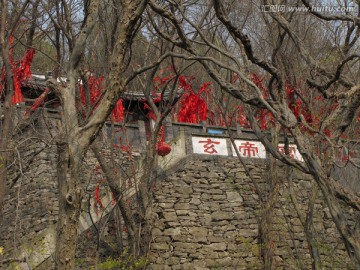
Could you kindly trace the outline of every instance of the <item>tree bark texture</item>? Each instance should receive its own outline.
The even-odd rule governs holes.
[[[3,117],[0,133],[0,149],[2,150],[9,149],[11,145],[11,140],[13,131],[14,123],[14,113],[15,109],[12,104],[13,88],[13,84],[12,75],[9,57],[9,46],[5,44],[1,44],[1,53],[5,68],[6,76],[5,78],[6,82],[6,89],[7,93],[6,95],[2,113],[4,118]],[[7,166],[11,153],[10,151],[0,152],[0,212],[1,212],[6,191],[7,170]]]
[[[273,261],[275,246],[275,242],[272,238],[273,223],[273,219],[275,206],[278,200],[279,195],[279,191],[283,182],[282,182],[278,176],[278,168],[276,164],[276,160],[274,157],[270,156],[268,167],[269,175],[267,181],[267,185],[268,191],[266,200],[263,202],[261,215],[259,221],[259,235],[261,255],[264,265],[264,270],[269,270],[274,269],[274,265]],[[274,133],[272,137],[272,141],[276,146],[278,143],[278,135],[280,131],[280,125],[277,125],[274,129]]]
[[[59,214],[57,226],[57,236],[55,258],[56,270],[70,270],[74,269],[75,263],[75,256],[77,240],[77,235],[81,206],[81,189],[79,185],[79,174],[80,168],[78,163],[73,161],[69,154],[69,145],[66,143],[60,143],[57,145],[58,149],[58,164],[57,173],[59,193]]]

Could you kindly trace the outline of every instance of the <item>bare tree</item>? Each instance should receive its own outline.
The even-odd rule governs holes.
[[[66,71],[67,83],[65,89],[60,87],[54,81],[49,81],[48,86],[54,90],[60,98],[64,112],[63,131],[58,147],[59,161],[58,166],[59,200],[60,209],[57,233],[56,256],[56,269],[73,269],[76,246],[76,238],[80,212],[82,194],[79,175],[83,157],[89,146],[94,140],[118,99],[126,84],[126,78],[122,77],[127,67],[127,55],[147,1],[122,1],[122,14],[118,29],[118,34],[112,55],[111,67],[106,90],[99,105],[85,123],[80,125],[78,118],[76,106],[76,92],[79,76],[79,66],[83,55],[86,42],[97,20],[99,1],[89,1],[85,14],[85,20],[75,40],[72,31],[66,32],[70,53],[68,64]],[[69,26],[70,22],[68,20],[65,24]]]
[[[201,65],[218,87],[244,104],[248,119],[254,131],[274,158],[313,176],[315,182],[321,191],[354,266],[360,264],[359,224],[351,224],[342,205],[354,208],[358,220],[360,208],[359,198],[352,192],[341,187],[331,174],[334,155],[344,143],[341,136],[357,123],[356,116],[360,105],[359,62],[359,14],[327,15],[317,12],[300,17],[296,12],[278,13],[260,13],[261,5],[277,5],[278,1],[255,1],[244,3],[233,1],[195,1],[115,0],[102,2],[98,0],[78,1],[16,1],[17,6],[10,6],[7,0],[1,0],[0,46],[3,65],[6,73],[6,92],[4,104],[0,146],[0,163],[5,164],[0,174],[0,208],[4,194],[4,184],[9,156],[7,150],[14,127],[12,99],[13,94],[12,73],[9,55],[11,47],[9,39],[28,6],[32,5],[31,21],[27,36],[27,46],[31,46],[37,28],[36,19],[40,12],[49,19],[53,31],[41,31],[51,40],[56,52],[54,79],[47,81],[47,87],[60,99],[63,112],[61,132],[57,141],[59,197],[60,211],[57,230],[56,269],[74,269],[76,238],[83,193],[80,181],[84,155],[97,137],[104,123],[110,114],[121,94],[139,74],[153,70],[169,57],[171,63],[195,63]],[[155,129],[149,144],[143,170],[149,172],[140,178],[141,210],[141,219],[151,220],[151,194],[149,190],[156,176],[154,165],[156,161],[155,142],[162,123],[171,106],[158,109],[152,101],[150,93],[145,92],[149,104],[156,116]],[[86,88],[86,69],[95,63],[89,55],[97,51],[97,59],[104,59],[104,66],[98,69],[98,73],[107,72],[104,90],[94,106],[89,100],[89,92],[85,91],[87,102],[83,109],[79,104],[79,78],[83,79]],[[305,162],[296,161],[278,150],[276,135],[272,141],[264,133],[256,116],[258,110],[265,110],[276,122],[276,131],[293,137]],[[149,47],[159,46],[158,59],[151,58],[150,63],[132,63],[132,46],[135,38],[145,24],[143,39],[154,36],[163,42],[147,41]],[[318,95],[329,107],[317,126],[308,116],[320,113],[311,101]],[[137,227],[126,205],[120,199],[120,208],[136,244],[138,234]],[[121,197],[121,191],[114,182],[102,157],[97,155],[114,193]],[[268,222],[277,196],[273,192],[269,199],[262,225]],[[262,74],[265,78],[267,93],[251,80],[251,73]],[[297,85],[300,81],[307,84],[309,92],[305,94],[297,89],[289,93],[289,85]],[[108,26],[104,34],[97,33],[97,23]],[[302,101],[302,110],[294,110],[297,99]],[[61,85],[55,80],[61,75],[67,78]],[[271,256],[264,255],[265,260],[271,270]],[[308,1],[302,0],[301,6],[312,8]],[[151,84],[152,75],[148,75],[146,85]],[[228,80],[235,74],[239,80]],[[274,191],[280,183],[273,182]],[[133,245],[133,253],[139,253]]]
[[[1,210],[5,193],[5,184],[7,173],[7,168],[11,154],[11,141],[14,131],[14,127],[16,124],[14,117],[15,108],[12,103],[14,93],[13,80],[12,57],[12,48],[13,44],[11,44],[10,40],[16,32],[19,22],[24,14],[26,9],[29,5],[30,1],[21,1],[17,2],[16,6],[9,6],[9,2],[5,0],[1,2],[0,10],[1,14],[0,35],[0,43],[2,68],[3,67],[2,71],[5,75],[5,80],[2,85],[0,93],[1,99],[4,99],[4,104],[1,117],[2,124],[0,144],[0,149],[2,150],[0,153],[1,166],[0,171],[0,210]],[[28,33],[28,44],[31,45],[31,41],[33,38],[33,33]]]
[[[163,22],[167,24],[168,31],[160,31],[157,23],[153,21],[153,26],[161,36],[184,50],[176,56],[189,60],[198,60],[220,87],[246,104],[248,117],[253,129],[268,150],[275,158],[304,172],[312,175],[323,195],[343,242],[354,265],[360,265],[360,247],[358,226],[348,229],[351,224],[341,206],[342,203],[354,209],[358,215],[360,210],[357,195],[350,191],[346,191],[330,176],[328,163],[333,159],[334,152],[342,143],[340,137],[356,119],[356,114],[360,105],[359,84],[357,73],[359,56],[356,52],[358,36],[353,34],[359,28],[358,15],[348,15],[325,16],[313,13],[317,17],[316,21],[331,27],[335,21],[346,22],[344,26],[346,38],[340,42],[343,49],[331,66],[320,65],[315,52],[308,50],[307,37],[299,38],[305,33],[295,28],[301,17],[294,13],[276,13],[262,14],[264,22],[269,25],[268,35],[277,37],[265,53],[261,54],[257,42],[261,41],[246,25],[242,25],[233,19],[233,3],[213,0],[211,4],[212,10],[208,16],[216,16],[216,22],[222,26],[222,35],[228,34],[237,50],[231,52],[214,43],[206,34],[210,31],[202,26],[202,20],[194,21],[190,16],[192,8],[189,2],[172,1],[169,7],[150,1],[151,10],[162,16]],[[327,113],[318,127],[306,120],[304,113],[298,113],[291,109],[289,97],[286,92],[286,84],[301,81],[308,83],[309,89],[308,97],[320,95],[330,103],[335,102],[339,105]],[[294,139],[304,159],[304,163],[292,160],[278,151],[276,146],[264,135],[253,112],[258,108],[266,109],[276,120]],[[265,97],[260,89],[251,81],[249,72],[244,68],[244,63],[246,68],[268,75],[269,96]],[[231,65],[219,57],[211,56],[196,47],[199,42],[230,60]],[[292,48],[293,59],[302,72],[299,78],[294,63],[291,67],[284,58],[287,48]],[[240,80],[238,84],[230,83],[219,70],[228,70],[236,74]],[[327,150],[326,158],[316,154],[319,141],[324,142],[320,151]],[[270,1],[254,5],[258,10],[260,4],[273,5],[280,4]],[[309,112],[315,113],[316,108],[304,105]],[[299,93],[295,93],[295,98],[302,98],[306,104],[306,99]],[[194,32],[201,38],[200,42],[192,38]],[[326,135],[330,130],[331,138]]]

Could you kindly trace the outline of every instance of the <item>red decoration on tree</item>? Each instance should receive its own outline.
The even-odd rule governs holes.
[[[166,143],[163,142],[157,145],[157,150],[156,150],[158,155],[160,156],[164,156],[168,155],[171,151],[172,150],[170,145]]]
[[[10,36],[10,44],[11,48],[9,54],[10,65],[11,65],[13,76],[13,81],[14,93],[12,99],[12,103],[15,105],[25,101],[21,91],[21,83],[32,77],[30,68],[32,63],[35,52],[35,48],[29,48],[27,49],[23,59],[19,62],[15,62],[13,58],[13,50],[12,46],[13,42],[13,36]]]
[[[147,118],[155,121],[156,119],[156,115],[152,108],[150,107],[148,103],[144,101],[144,110],[147,110],[147,115],[146,113]],[[154,104],[160,103],[162,99],[162,95],[160,94],[153,93],[154,96],[155,94],[155,98],[152,99]]]
[[[90,97],[90,104],[86,104],[86,100],[85,91],[84,85],[82,84],[79,85],[80,91],[80,99],[82,104],[84,105],[91,106],[95,105],[95,109],[101,100],[102,96],[102,94],[104,91],[102,84],[104,80],[104,76],[95,77],[89,73],[87,76],[87,81]],[[116,104],[112,112],[112,118],[114,122],[122,122],[124,121],[125,111],[122,99],[119,99],[116,103]]]
[[[181,107],[179,111],[178,120],[180,122],[194,123],[198,123],[199,121],[203,121],[207,120],[208,114],[208,106],[205,100],[201,96],[201,94],[207,91],[211,83],[205,82],[199,89],[197,95],[193,90],[191,84],[187,81],[185,77],[181,76],[179,78],[180,88],[181,86],[185,93],[182,98],[180,102],[181,103]]]
[[[19,72],[21,72],[21,76],[19,76],[23,79],[21,80],[32,79],[31,66],[35,53],[35,49],[33,48],[28,48],[22,61],[21,62]]]
[[[158,140],[156,147],[156,151],[158,155],[163,157],[164,156],[168,155],[171,151],[171,146],[163,141],[165,141],[165,134],[163,125],[160,129],[159,133]]]
[[[244,108],[242,105],[239,105],[238,108],[238,121],[241,127],[245,127],[249,126],[249,122],[247,118],[245,113]]]
[[[153,95],[156,94],[156,90],[157,91],[159,87],[163,86],[176,77],[174,76],[176,75],[172,74],[166,77],[160,78],[159,76],[155,76],[153,80],[154,88]]]
[[[114,122],[123,122],[124,120],[124,112],[125,110],[123,106],[123,103],[122,99],[119,99],[116,104],[112,112],[112,118]]]
[[[47,87],[44,92],[36,99],[30,109],[30,111],[29,109],[26,113],[27,116],[30,112],[32,112],[36,110],[42,105],[43,105],[45,99],[50,92],[50,91]]]
[[[24,102],[24,98],[21,91],[21,84],[17,77],[15,76],[13,77],[14,93],[12,99],[12,104],[15,105],[19,104],[20,103]]]
[[[262,77],[260,77],[256,74],[254,73],[251,75],[251,79],[254,84],[260,89],[264,98],[268,98],[269,95],[268,90],[265,86],[264,82],[265,78],[264,76]]]
[[[88,75],[87,82],[90,94],[90,104],[87,104],[88,106],[93,105],[98,102],[102,92],[103,92],[102,83],[104,79],[104,76],[101,76],[98,78],[94,76],[90,75]],[[81,102],[84,106],[86,102],[85,91],[83,84],[80,84],[80,96]]]
[[[263,108],[259,112],[256,117],[259,122],[261,130],[266,130],[271,127],[270,126],[269,124],[274,124],[274,118],[272,114],[268,110]],[[269,99],[269,92],[266,86],[265,85],[265,78],[264,76],[260,77],[256,74],[254,72],[251,76],[251,78],[252,82],[261,90],[263,98],[267,99],[268,97]]]

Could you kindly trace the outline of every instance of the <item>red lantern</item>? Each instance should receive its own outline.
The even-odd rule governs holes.
[[[168,155],[171,151],[171,146],[168,144],[162,142],[157,145],[157,149],[156,150],[158,155],[163,157],[164,156]]]

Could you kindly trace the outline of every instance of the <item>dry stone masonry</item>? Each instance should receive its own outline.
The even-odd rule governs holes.
[[[222,151],[228,154],[222,156],[209,153],[204,154],[204,148],[196,149],[193,141],[206,141],[201,145],[206,145],[209,135],[205,126],[167,122],[166,127],[166,141],[172,144],[172,151],[170,155],[159,159],[159,170],[163,176],[158,179],[154,192],[154,211],[156,217],[152,235],[148,269],[158,270],[195,269],[199,270],[212,269],[264,269],[259,254],[259,217],[261,210],[253,182],[246,174],[238,159],[234,157],[230,142],[224,130],[222,135],[209,136],[223,143]],[[21,176],[16,178],[19,168],[10,173],[4,207],[0,221],[0,246],[4,247],[4,252],[0,259],[0,269],[52,269],[51,256],[54,248],[56,223],[58,212],[56,170],[56,146],[44,145],[41,140],[32,147],[20,151],[20,155],[24,158],[32,156],[40,149],[45,148],[35,158],[30,168]],[[283,178],[285,184],[281,186],[273,217],[274,225],[271,234],[271,247],[274,253],[275,269],[310,269],[309,250],[305,237],[303,226],[298,215],[306,215],[309,192],[313,187],[308,177],[294,170],[292,183]],[[319,192],[315,206],[314,220],[316,235],[316,244],[320,251],[324,269],[347,269],[348,265],[347,255],[326,207],[322,201]],[[146,144],[146,131],[144,122],[122,127],[123,132],[114,139],[116,143],[125,142],[130,143],[137,151],[143,151]],[[268,158],[259,156],[245,160],[253,178],[262,189],[266,191],[268,181],[267,166]],[[38,121],[31,132],[38,134],[45,130],[56,135],[56,121],[47,117],[44,122]],[[93,156],[89,155],[86,159],[84,181],[91,182],[89,193],[98,180],[88,180],[97,166]],[[251,132],[239,133],[239,129],[233,129],[231,134],[241,140],[257,141]],[[92,262],[91,255],[79,252],[78,256],[82,263]],[[80,233],[90,227],[86,225],[89,216],[81,218]],[[289,195],[289,188],[293,188],[296,195],[296,205]],[[119,157],[124,167],[128,167],[126,158]],[[285,168],[280,168],[279,177],[285,177]],[[105,134],[110,135],[109,126],[104,126]],[[85,246],[78,251],[87,250]],[[207,150],[213,153],[213,147]]]
[[[258,198],[254,190],[254,186],[237,159],[231,158],[202,156],[194,156],[188,159],[185,166],[158,183],[155,193],[154,205],[157,218],[153,232],[153,241],[151,245],[150,269],[156,270],[165,269],[195,269],[199,270],[212,269],[263,269],[262,263],[259,258],[258,229],[258,219],[260,211]],[[310,269],[309,261],[310,256],[302,225],[297,215],[288,193],[287,183],[280,191],[281,195],[274,214],[274,229],[271,233],[272,241],[275,257],[275,269]],[[317,234],[317,244],[321,253],[325,269],[347,269],[347,254],[338,236],[328,211],[319,198],[315,206],[314,222]],[[298,173],[296,180],[293,185],[301,213],[305,214],[308,193],[312,187],[308,178]],[[267,180],[266,165],[262,160],[247,160],[248,166],[253,177],[263,188]]]
[[[0,269],[6,269],[5,264],[13,268],[20,267],[19,269],[27,269],[27,264],[37,265],[50,255],[55,242],[55,230],[58,211],[56,172],[56,167],[54,167],[55,153],[55,149],[46,149],[39,154],[34,160],[30,169],[25,172],[23,176],[17,179],[18,172],[10,173],[7,185],[9,192],[6,196],[4,207],[2,213],[0,229],[0,246],[4,247],[4,253],[0,259],[3,259]],[[45,145],[40,144],[20,153],[24,159],[28,156],[32,156],[36,152],[44,148]]]
[[[15,269],[19,270],[38,269],[51,269],[53,261],[52,257],[55,246],[56,225],[59,209],[58,203],[57,164],[57,150],[54,142],[47,143],[52,141],[50,134],[54,135],[58,134],[59,119],[57,114],[49,116],[49,111],[44,111],[45,117],[36,118],[32,125],[25,129],[19,141],[24,141],[28,143],[18,145],[18,152],[14,156],[14,165],[9,173],[6,185],[6,195],[4,199],[4,206],[0,218],[0,246],[3,247],[3,252],[0,256],[0,269]],[[84,207],[80,221],[79,232],[83,232],[93,225],[88,213],[87,198],[93,196],[93,192],[99,180],[96,169],[100,166],[90,152],[85,159],[84,171],[82,180],[86,195],[83,202]],[[121,134],[125,141],[127,134],[131,137],[135,133],[145,139],[145,135],[140,131],[144,129],[141,122],[138,126],[132,125],[127,127],[127,131]],[[127,153],[122,155],[118,155],[113,159],[117,164],[121,164],[123,171],[132,177],[126,170],[129,166],[129,158]],[[140,143],[138,140],[133,151],[141,149]],[[103,155],[110,156],[110,152],[103,148]],[[105,193],[106,185],[101,185],[102,193]],[[117,135],[115,142],[120,142],[119,134]],[[107,194],[106,198],[111,201],[112,197]],[[109,126],[105,126],[104,131],[108,132]],[[31,165],[27,169],[28,163],[31,159]],[[20,111],[18,115],[23,115],[24,111]],[[97,216],[93,212],[94,220]],[[20,164],[18,156],[22,159]]]

